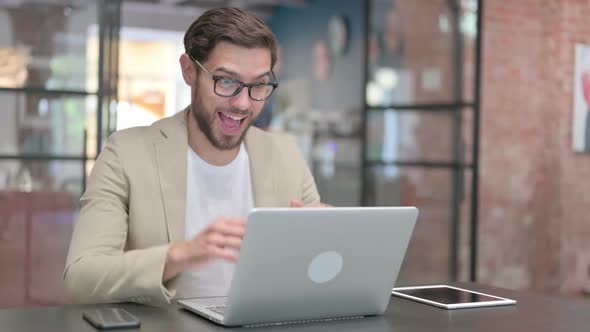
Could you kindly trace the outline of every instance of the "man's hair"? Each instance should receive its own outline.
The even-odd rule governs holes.
[[[271,70],[276,62],[277,52],[277,41],[275,36],[268,26],[260,19],[254,15],[238,8],[215,8],[205,12],[193,22],[187,30],[184,37],[184,42],[185,52],[198,61],[203,62],[207,60],[211,52],[219,42],[225,41],[246,48],[267,48],[271,54]]]

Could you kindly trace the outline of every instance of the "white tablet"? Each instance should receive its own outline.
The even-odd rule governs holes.
[[[517,301],[509,299],[447,285],[431,285],[429,286],[399,287],[392,289],[392,295],[447,309],[455,309],[493,306],[514,305]]]

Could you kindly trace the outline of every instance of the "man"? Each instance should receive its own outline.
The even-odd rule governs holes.
[[[207,11],[189,27],[184,37],[185,53],[179,59],[185,83],[191,87],[191,105],[184,111],[146,127],[132,128],[114,133],[95,164],[83,197],[80,217],[75,227],[63,279],[74,302],[104,302],[131,301],[155,305],[165,305],[175,298],[226,295],[246,226],[246,217],[251,208],[314,205],[319,204],[319,196],[312,176],[293,139],[250,127],[277,85],[272,69],[275,63],[277,43],[272,32],[261,20],[239,9],[225,8]]]

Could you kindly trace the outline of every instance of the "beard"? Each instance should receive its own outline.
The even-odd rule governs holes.
[[[221,150],[233,150],[241,144],[249,128],[254,122],[257,119],[252,117],[252,110],[241,110],[229,107],[218,107],[212,112],[208,112],[202,102],[195,90],[195,92],[191,106],[190,112],[194,118],[200,130],[214,147]],[[214,133],[214,124],[217,118],[219,117],[218,112],[223,112],[227,114],[243,115],[247,114],[248,116],[241,121],[247,121],[244,125],[243,132],[238,136],[234,136],[226,135],[220,132],[218,134]]]

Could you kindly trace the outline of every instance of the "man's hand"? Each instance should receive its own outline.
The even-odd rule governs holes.
[[[302,201],[298,200],[292,200],[290,203],[290,207],[295,208],[300,208],[305,207],[304,203]],[[330,205],[321,202],[311,207],[325,208],[330,207],[334,207]]]
[[[246,220],[239,218],[218,218],[193,238],[189,240],[177,242],[171,245],[168,251],[162,281],[165,282],[173,278],[178,274],[191,268],[204,266],[210,261],[214,259],[222,259],[232,262],[236,262],[238,258],[237,253],[241,248],[242,242],[246,227]]]

